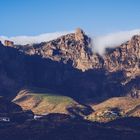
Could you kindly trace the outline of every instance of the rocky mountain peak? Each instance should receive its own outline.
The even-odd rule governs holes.
[[[131,77],[131,78],[136,76],[140,74],[140,68],[139,64],[140,56],[140,36],[136,35],[131,38],[132,39],[115,48],[111,49],[107,49],[106,54],[104,58],[104,65],[106,69],[110,72],[123,71],[126,76],[127,77]]]
[[[57,87],[55,90],[61,89],[65,90],[63,92],[67,93],[70,91],[65,91],[67,86],[68,90],[72,89],[73,91],[70,93],[76,94],[80,93],[80,96],[85,94],[93,96],[93,94],[98,96],[99,93],[105,95],[104,89],[108,89],[111,91],[106,91],[106,96],[114,96],[114,89],[119,87],[120,91],[115,94],[122,95],[122,87],[122,82],[129,83],[133,79],[140,75],[140,36],[135,36],[130,40],[123,44],[114,48],[107,49],[105,54],[106,55],[102,56],[91,51],[91,48],[89,47],[90,39],[81,29],[76,29],[75,33],[71,33],[50,41],[37,44],[23,45],[14,45],[14,47],[4,47],[2,44],[0,48],[1,49],[0,54],[1,61],[0,66],[1,66],[0,73],[0,77],[1,83],[0,90],[3,94],[3,90],[8,93],[7,89],[11,89],[11,86],[14,91],[23,86],[31,86],[46,87],[47,84],[48,88],[51,84],[51,88]],[[116,77],[112,74],[116,73]],[[101,88],[98,92],[98,87]],[[110,79],[113,78],[112,82]],[[119,79],[121,81],[116,81]],[[63,87],[58,87],[61,85]],[[122,72],[121,74],[118,72]]]
[[[72,63],[73,67],[79,69],[83,71],[91,69],[96,69],[100,68],[101,69],[105,69],[110,72],[114,72],[118,71],[123,70],[127,76],[129,76],[131,71],[133,75],[135,72],[139,74],[138,70],[139,70],[138,66],[140,55],[140,36],[136,35],[132,37],[132,39],[121,45],[117,47],[113,48],[106,49],[106,51],[105,56],[102,56],[95,53],[97,52],[92,52],[91,48],[89,47],[91,42],[91,38],[87,36],[82,29],[78,28],[77,28],[74,33],[67,34],[60,37],[51,41],[38,44],[19,46],[20,45],[13,46],[16,48],[25,53],[25,54],[34,55],[36,54],[44,58],[59,62],[61,61],[66,64],[69,60],[73,62]]]
[[[85,35],[84,31],[80,28],[77,28],[75,32],[75,37],[76,41],[83,40],[84,40]]]
[[[5,40],[4,43],[5,46],[13,47],[14,46],[14,42],[9,40]]]
[[[23,52],[27,54],[32,55],[36,54],[44,58],[59,62],[62,61],[63,63],[67,63],[68,61],[72,61],[72,63],[73,67],[81,70],[84,71],[88,69],[92,68],[92,64],[90,59],[91,55],[91,51],[89,47],[90,42],[90,38],[86,35],[82,29],[78,28],[77,28],[75,32],[76,33],[72,33],[65,35],[64,35],[54,40],[51,40],[51,41],[38,44],[28,45],[23,45],[25,46],[19,45],[21,46],[17,45],[14,47],[16,48]]]

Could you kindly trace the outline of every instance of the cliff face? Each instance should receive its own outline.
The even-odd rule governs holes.
[[[92,55],[92,52],[90,47],[89,46],[91,45],[91,41],[89,37],[80,29],[78,28],[75,33],[68,34],[64,36],[60,37],[55,40],[50,41],[39,44],[28,45],[22,46],[14,46],[17,48],[21,51],[25,53],[30,55],[34,55],[36,54],[41,56],[44,58],[48,58],[54,61],[66,63],[70,60],[72,63],[73,67],[79,69],[83,71],[90,69],[91,69],[94,67],[98,68],[101,67],[99,56],[95,55]],[[91,62],[94,61],[94,63]]]
[[[140,74],[140,67],[139,63],[140,59],[140,36],[133,36],[131,40],[114,49],[110,50],[108,49],[105,55],[104,60],[104,67],[110,72],[115,72],[119,70],[120,70],[124,71],[126,76],[129,77],[134,77]]]
[[[14,46],[17,48],[21,51],[25,53],[30,55],[34,55],[36,54],[41,56],[44,58],[48,58],[54,61],[60,62],[61,61],[65,63],[67,63],[70,59],[72,62],[73,67],[83,71],[91,69],[96,69],[103,68],[107,70],[109,72],[124,71],[127,78],[128,77],[133,77],[139,75],[140,71],[139,67],[140,51],[140,36],[133,36],[132,39],[125,43],[120,46],[116,46],[115,48],[111,48],[111,49],[107,48],[104,56],[100,56],[100,55],[93,52],[92,53],[91,46],[91,40],[82,30],[78,28],[75,33],[69,34],[58,38],[49,42],[45,42],[40,44],[27,45],[23,46]]]
[[[13,47],[14,46],[14,42],[7,40],[5,40],[4,43],[5,46]]]
[[[1,59],[0,67],[1,65],[0,79],[3,85],[0,86],[1,95],[5,91],[11,95],[10,91],[17,93],[21,89],[25,87],[31,87],[48,88],[60,93],[81,99],[94,99],[99,97],[103,99],[115,96],[133,95],[137,94],[138,95],[133,97],[139,97],[139,80],[140,70],[139,65],[140,53],[140,36],[135,36],[129,41],[123,44],[112,49],[106,49],[105,55],[101,56],[92,51],[90,47],[91,45],[91,40],[81,29],[77,29],[75,33],[68,34],[60,37],[54,40],[47,42],[43,42],[39,44],[25,45],[23,46],[19,45],[15,45],[12,47],[6,47],[1,44],[0,47],[1,51],[0,55]]]

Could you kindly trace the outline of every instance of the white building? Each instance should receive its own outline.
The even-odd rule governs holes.
[[[8,117],[0,117],[0,122],[10,122],[10,118]]]

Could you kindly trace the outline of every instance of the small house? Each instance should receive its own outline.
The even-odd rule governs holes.
[[[10,122],[10,118],[8,117],[0,117],[0,122]]]

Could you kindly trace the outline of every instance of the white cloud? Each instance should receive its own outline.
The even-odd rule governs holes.
[[[112,48],[122,44],[123,43],[131,39],[132,36],[136,35],[140,35],[140,29],[136,29],[134,30],[126,31],[122,31],[114,33],[112,33],[102,36],[93,37],[92,44],[93,51],[100,53],[98,54],[103,54],[105,50],[105,48]]]
[[[58,37],[63,36],[61,35],[65,35],[71,32],[56,32],[54,33],[47,33],[35,36],[20,36],[10,37],[4,36],[0,36],[0,40],[3,42],[5,41],[3,40],[8,40],[12,41],[16,44],[24,45],[29,44],[35,43],[39,43],[52,40],[57,38]]]

